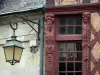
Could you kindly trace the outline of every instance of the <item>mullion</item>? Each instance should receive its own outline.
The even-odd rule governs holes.
[[[69,34],[68,32],[68,28],[71,27],[73,27],[73,35],[74,33],[74,25],[69,25],[68,22],[68,17],[66,20],[66,33]],[[72,33],[71,32],[71,34],[72,34]]]
[[[75,16],[74,23],[74,34],[77,34],[75,33],[76,29],[76,18]]]
[[[67,51],[67,53],[70,52],[76,52],[74,53],[79,52],[83,52],[81,51]],[[64,50],[63,52],[65,52]]]
[[[69,62],[80,62],[81,63],[83,61],[66,61]],[[61,62],[67,62],[65,61],[58,61]]]
[[[76,33],[76,28],[78,27],[82,27],[82,25],[76,25],[77,16],[76,15],[75,22],[75,34],[79,34],[81,33]],[[82,30],[81,28],[81,32],[82,34]]]
[[[75,75],[75,49],[76,51],[75,45],[75,41],[74,44],[74,75]]]
[[[83,72],[81,71],[74,71],[77,72]],[[74,72],[72,71],[67,71],[70,72]],[[62,71],[60,72],[64,72],[66,71]]]
[[[74,35],[75,33],[75,25],[76,27],[75,20],[75,16],[74,19]]]
[[[67,62],[68,64],[67,57],[68,59],[67,55],[68,56],[67,50],[68,52],[67,47],[67,41],[66,44],[66,75],[67,75]]]
[[[66,35],[67,33],[68,25],[67,18],[66,19]],[[67,47],[66,46],[66,48],[67,48]]]

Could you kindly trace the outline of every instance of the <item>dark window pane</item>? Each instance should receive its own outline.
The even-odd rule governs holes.
[[[82,75],[82,72],[76,72],[75,75]]]
[[[66,51],[66,43],[60,43],[60,51]]]
[[[67,52],[68,50],[67,57],[68,62],[69,61],[73,61],[74,57],[74,53],[73,53],[69,51],[74,51],[74,43],[67,43]]]
[[[67,75],[75,75],[72,73],[67,73]]]
[[[81,42],[77,42],[76,45],[76,51],[82,51],[82,43]]]
[[[75,65],[75,71],[82,71],[82,63],[80,62],[76,62]]]
[[[59,63],[59,71],[66,71],[66,63]]]
[[[74,64],[72,62],[68,62],[67,65],[67,71],[74,71]]]
[[[67,30],[67,34],[74,34],[74,28],[72,27],[68,27]]]
[[[61,18],[60,21],[60,25],[66,25],[66,19],[65,18]]]
[[[74,25],[74,18],[70,17],[69,19],[68,17],[68,25]]]
[[[66,58],[64,57],[59,57],[59,61],[66,61]]]
[[[82,17],[76,17],[76,25],[82,25]]]
[[[65,61],[66,59],[66,53],[61,52],[60,55],[59,61]]]
[[[60,34],[66,34],[66,27],[60,27]]]
[[[67,43],[67,51],[74,51],[74,43]]]
[[[61,52],[60,55],[60,57],[66,57],[66,53]]]
[[[81,34],[82,32],[82,27],[80,26],[76,26],[75,29],[75,34]]]
[[[70,58],[74,58],[74,53],[72,52],[68,52],[68,56],[69,60]]]
[[[82,61],[82,52],[77,52],[76,55],[75,60],[78,61]]]
[[[67,61],[73,61],[74,59],[74,53],[72,52],[68,52],[67,55]]]
[[[66,73],[59,73],[59,75],[66,75]]]

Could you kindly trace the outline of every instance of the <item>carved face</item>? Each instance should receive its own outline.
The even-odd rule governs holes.
[[[48,26],[47,29],[50,33],[52,30],[52,26]]]
[[[52,25],[52,20],[47,20],[47,25]]]

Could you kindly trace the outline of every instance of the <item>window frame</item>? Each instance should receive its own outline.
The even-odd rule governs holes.
[[[81,27],[82,30],[82,14],[78,14],[77,16],[77,14],[73,15],[74,14],[68,14],[70,15],[65,15],[59,16],[58,21],[59,22],[57,22],[59,26],[58,25],[59,29],[58,33],[62,35],[66,35],[64,34],[68,35],[72,34],[70,35],[75,34],[81,34],[82,32],[83,31],[79,32],[76,32],[77,27]],[[60,32],[60,28],[63,28],[61,27],[65,28],[65,32],[63,33]],[[73,31],[71,32],[69,32],[69,28],[72,28]],[[80,25],[78,21],[81,20]],[[80,20],[80,18],[81,18],[81,19]],[[62,21],[63,21],[63,22],[62,23]],[[79,24],[76,24],[77,23]]]
[[[68,40],[68,38],[66,39],[67,36],[70,36],[69,40],[73,40],[73,41],[78,40],[80,39],[76,38],[77,39],[72,39],[70,38],[74,38],[70,35],[65,36],[64,40],[63,39],[62,35],[61,37],[62,38],[57,40],[56,38],[58,34],[57,34],[56,30],[58,29],[56,24],[57,22],[57,15],[59,14],[53,13],[47,13],[46,16],[46,73],[47,75],[51,74],[54,75],[58,75],[58,70],[59,68],[57,62],[58,64],[58,57],[57,57],[59,53],[58,50],[59,45],[57,44],[61,41],[62,41]],[[90,61],[87,60],[90,60],[90,55],[89,55],[90,53],[90,12],[81,12],[82,14],[82,18],[83,16],[82,21],[83,22],[82,26],[83,24],[82,29],[82,35],[75,35],[78,37],[78,36],[82,38],[80,38],[82,41],[82,48],[84,52],[83,53],[83,58],[85,59],[82,59],[82,67],[83,65],[82,72],[83,70],[82,75],[90,75]],[[51,31],[48,30],[48,27],[51,26]],[[59,13],[60,16],[61,14],[63,12]],[[71,13],[74,14],[75,14],[75,12]],[[89,35],[89,36],[85,36],[88,35]],[[69,12],[68,13],[69,15]],[[52,21],[49,21],[50,20]]]
[[[71,59],[70,61],[68,57],[67,57],[69,52],[70,53],[71,53],[75,55],[76,54],[77,56],[77,53],[82,53],[84,51],[77,51],[76,47],[76,43],[82,43],[82,41],[67,41],[65,42],[59,42],[59,46],[60,48],[60,44],[62,43],[65,44],[66,48],[66,52],[65,50],[63,51],[61,50],[60,52],[60,49],[58,55],[59,59],[60,59],[60,53],[65,53],[66,55],[65,59],[64,60],[59,60],[59,65],[60,63],[65,63],[66,67],[65,66],[66,70],[64,71],[59,71],[59,73],[64,72],[62,73],[67,73],[72,72],[73,74],[76,73],[82,73],[82,71],[83,73],[82,68],[81,69],[82,70],[76,70],[76,66],[75,68],[76,64],[75,66],[76,63],[81,63],[81,67],[82,67],[82,62],[83,62],[82,59],[82,55],[81,57],[81,61],[80,59],[78,60],[77,60],[78,58],[77,57],[73,57],[72,61]],[[73,43],[74,44],[73,49],[74,47],[74,51],[67,51],[68,43]],[[67,65],[68,67],[67,63],[73,63],[73,70],[68,70],[67,67],[68,69]],[[57,66],[59,67],[61,66]],[[82,45],[81,44],[81,46],[82,46]],[[82,50],[82,47],[81,48]],[[61,68],[59,68],[59,69],[60,69]],[[71,68],[70,67],[70,69],[71,69]],[[58,49],[59,49],[59,48],[58,48]],[[77,59],[76,59],[76,58],[77,58]]]
[[[77,14],[73,13],[75,14],[68,14],[58,15],[54,16],[56,17],[55,20],[56,30],[55,28],[56,32],[56,41],[61,41],[74,40],[82,40],[82,34],[59,34],[59,24],[60,26],[59,21],[59,15],[60,17],[64,15],[66,16],[69,15],[69,16],[72,15],[70,16],[75,15],[81,15],[82,18],[82,13],[75,13]],[[83,24],[83,18],[82,20],[82,26]]]
[[[56,32],[56,36],[55,36],[57,44],[56,46],[59,51],[59,43],[62,42],[70,42],[81,41],[82,43],[82,33],[80,34],[60,34],[59,31],[60,24],[58,23],[60,23],[59,20],[59,16],[63,16],[61,15],[56,15],[55,21],[55,25],[56,29],[55,27]],[[81,13],[77,14],[68,14],[66,15],[65,13],[66,17],[67,15],[71,16],[70,15],[72,16],[73,15],[80,15],[81,14],[81,18],[82,17],[82,13]],[[59,64],[58,61],[59,63],[59,57],[57,62],[56,60],[56,67],[57,65],[59,68]],[[81,62],[82,64],[83,65],[83,50],[82,52],[82,58]],[[59,53],[61,52],[57,51],[58,52],[57,55],[58,56],[61,54]],[[82,71],[82,75],[83,75],[83,69],[82,70],[81,73]],[[58,75],[59,75],[60,72],[58,72]],[[75,61],[72,62],[75,63]],[[84,67],[82,66],[82,69]],[[68,73],[68,71],[65,72]],[[75,73],[75,71],[72,72]],[[83,22],[83,18],[82,21]],[[83,23],[81,24],[83,25]],[[65,14],[63,14],[63,15],[64,15]],[[67,51],[67,53],[68,53],[68,52]],[[67,61],[67,63],[68,63],[68,62]],[[58,62],[58,65],[57,64]],[[75,65],[74,64],[74,66],[75,66]],[[58,71],[59,71],[59,70],[58,69]]]

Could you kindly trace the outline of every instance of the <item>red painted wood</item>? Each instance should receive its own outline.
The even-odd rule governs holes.
[[[67,12],[71,13],[69,12],[81,12],[92,11],[90,12],[96,11],[100,11],[100,3],[92,3],[88,4],[84,4],[83,6],[83,4],[77,5],[79,4],[75,5],[69,5],[55,6],[51,7],[53,6],[49,7],[47,7],[46,10],[46,12],[52,13],[59,12],[63,12],[61,13],[65,12],[63,13]]]
[[[95,3],[91,4],[77,5],[72,5],[53,7],[46,8],[46,13],[56,14],[54,15],[56,16],[64,14],[79,14],[85,12],[83,15],[83,32],[81,37],[79,38],[77,35],[77,38],[75,38],[77,39],[71,38],[75,40],[78,39],[81,39],[82,36],[82,42],[83,52],[84,50],[83,55],[83,75],[89,75],[93,74],[91,75],[94,75],[96,71],[100,69],[99,67],[100,67],[99,62],[97,62],[92,54],[91,55],[91,60],[95,66],[94,65],[94,69],[91,72],[91,74],[90,73],[90,52],[93,48],[97,41],[100,43],[100,30],[99,32],[95,32],[97,31],[92,27],[94,26],[91,26],[91,30],[94,35],[95,35],[95,39],[92,40],[90,44],[90,13],[84,11],[89,11],[93,12],[96,11],[100,11],[100,3]],[[57,55],[58,57],[59,53],[57,50],[58,50],[58,45],[55,41],[55,40],[58,41],[63,41],[63,39],[66,40],[72,40],[70,39],[66,38],[68,39],[65,38],[68,37],[70,36],[65,36],[57,35],[57,32],[54,31],[58,29],[58,27],[57,25],[55,29],[54,26],[56,22],[54,18],[55,17],[53,17],[48,14],[46,14],[50,16],[47,17],[46,15],[46,75],[58,75],[58,60]],[[48,26],[51,25],[53,26]],[[50,46],[51,48],[48,47]],[[91,47],[90,45],[91,43]],[[58,36],[55,36],[56,35]]]
[[[58,75],[58,70],[59,72],[58,66],[59,68],[58,63],[58,58],[59,52],[57,51],[59,46],[57,46],[57,42],[55,45],[55,41],[61,41],[76,40],[82,40],[83,56],[82,65],[83,67],[82,72],[83,70],[83,75],[90,75],[90,66],[89,68],[90,62],[89,63],[90,59],[89,55],[90,45],[90,41],[87,40],[90,40],[90,36],[87,35],[90,35],[90,30],[89,23],[90,25],[90,20],[89,16],[90,17],[89,13],[85,12],[83,15],[83,26],[82,35],[58,35],[58,34],[59,33],[55,32],[55,28],[57,30],[56,28],[60,28],[58,27],[54,28],[56,27],[53,26],[57,24],[54,23],[54,18],[53,14],[47,14],[46,17],[46,75],[56,75],[54,74]],[[56,33],[56,35],[54,35],[55,33]],[[55,37],[56,36],[56,39]]]
[[[55,38],[54,25],[54,14],[48,14],[50,13],[46,14],[46,18],[45,16],[46,20],[46,25],[45,36],[46,44],[45,49],[46,53],[45,64],[45,70],[46,68],[45,72],[46,70],[46,75],[54,75],[54,56],[55,50],[54,52],[55,48]]]
[[[72,34],[74,35],[57,35],[56,37],[56,41],[60,41],[73,40],[82,40],[82,35],[81,34],[79,35]]]
[[[83,19],[82,32],[82,47],[84,52],[83,53],[83,75],[90,75],[90,39],[91,35],[90,30],[90,23],[91,25],[90,20],[90,13],[88,12],[84,12],[83,15]]]

